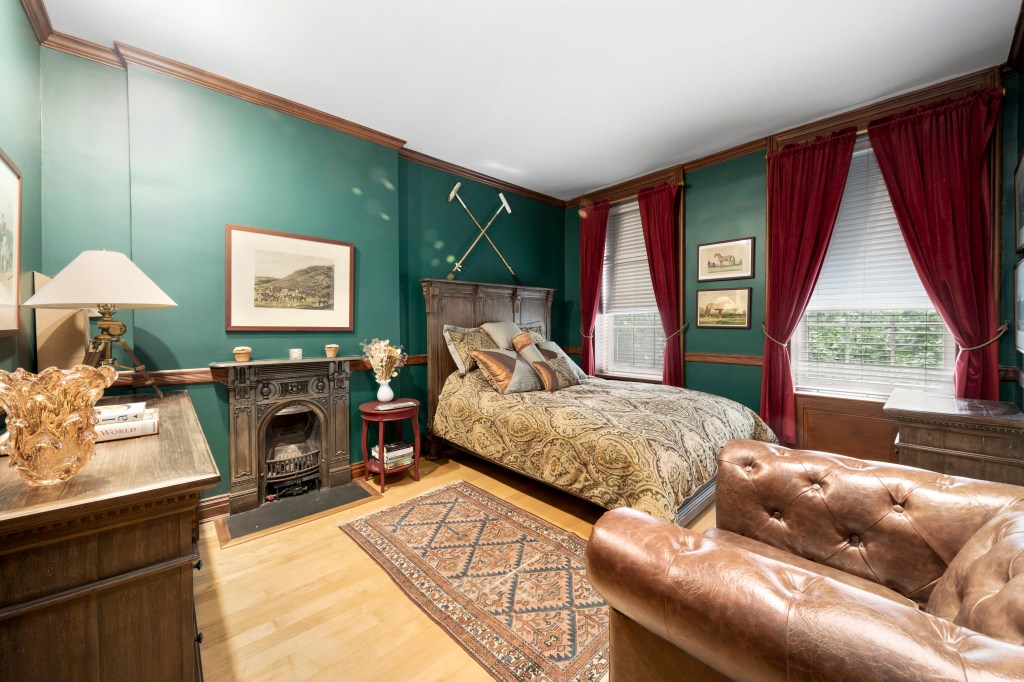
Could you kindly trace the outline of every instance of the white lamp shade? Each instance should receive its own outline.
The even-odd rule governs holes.
[[[169,297],[125,255],[119,252],[94,250],[83,252],[70,263],[23,305],[28,307],[47,308],[93,308],[103,305],[112,305],[122,309],[135,309],[176,307],[176,303]]]

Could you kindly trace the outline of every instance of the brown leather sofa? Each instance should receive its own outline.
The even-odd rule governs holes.
[[[949,476],[911,468],[748,441],[732,441],[719,454],[716,528],[703,535],[625,508],[608,512],[596,523],[587,551],[588,579],[610,604],[610,682],[676,680],[1024,680],[1024,488]]]

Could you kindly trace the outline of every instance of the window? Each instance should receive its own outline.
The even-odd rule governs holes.
[[[661,379],[665,339],[654,295],[644,241],[638,204],[635,200],[613,207],[609,213],[602,279],[601,305],[596,327],[596,360],[598,373]]]
[[[837,221],[817,286],[793,339],[793,365],[796,390],[886,399],[894,388],[903,387],[952,393],[952,377],[957,349],[949,331],[930,302],[911,261],[874,155],[866,136],[858,140]]]

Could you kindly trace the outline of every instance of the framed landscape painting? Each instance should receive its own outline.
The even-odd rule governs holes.
[[[697,306],[697,327],[704,328],[749,329],[751,325],[750,318],[750,310],[751,288],[700,290],[696,292]]]
[[[17,334],[19,327],[19,301],[21,213],[21,173],[12,160],[0,148],[0,336],[11,336]]]
[[[354,247],[352,243],[227,224],[226,237],[226,330],[257,330],[351,331],[353,327],[354,295]]]
[[[697,282],[752,278],[754,275],[754,237],[738,239],[697,245],[698,257]]]

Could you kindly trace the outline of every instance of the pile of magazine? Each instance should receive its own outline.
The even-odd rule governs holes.
[[[407,465],[412,463],[414,458],[414,448],[412,444],[404,441],[397,441],[385,444],[384,468],[387,470]],[[373,446],[371,455],[374,459],[379,461],[379,446]]]
[[[97,421],[95,428],[97,436],[96,442],[101,442],[157,434],[159,430],[159,417],[157,408],[147,408],[145,402],[134,402],[121,404],[97,406],[95,410]]]

